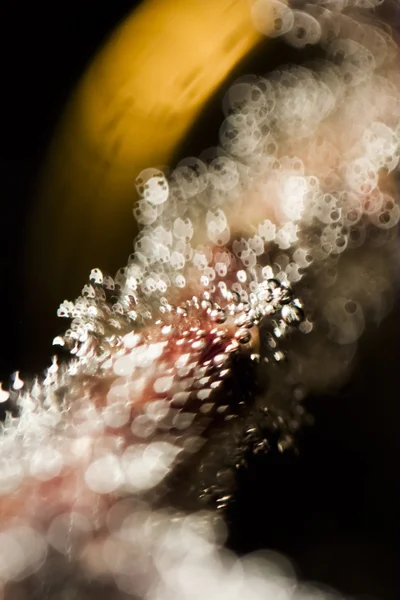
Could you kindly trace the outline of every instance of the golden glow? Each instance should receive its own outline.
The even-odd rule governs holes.
[[[249,0],[147,0],[126,19],[91,65],[69,106],[52,147],[39,204],[34,220],[29,250],[30,259],[29,270],[35,277],[35,286],[52,305],[52,310],[66,294],[77,293],[92,267],[112,265],[116,249],[129,248],[134,232],[134,222],[131,210],[134,202],[134,178],[143,168],[167,164],[207,101],[233,68],[262,39],[251,24]],[[47,284],[50,272],[52,285]]]

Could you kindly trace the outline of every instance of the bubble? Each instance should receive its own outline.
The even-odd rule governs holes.
[[[216,262],[215,268],[216,274],[220,277],[225,277],[227,273],[227,267],[224,263],[220,262],[218,262],[217,264]]]
[[[273,223],[268,219],[266,219],[262,224],[258,226],[258,233],[261,238],[266,242],[272,241],[275,239],[276,231],[276,225]]]
[[[252,126],[246,125],[243,116],[243,122],[238,127],[238,116],[232,115],[225,119],[220,129],[220,142],[222,147],[233,156],[238,157],[246,157],[253,153],[263,137],[258,126],[255,120]]]
[[[124,482],[123,472],[122,472],[119,459],[113,454],[109,453],[93,461],[86,470],[84,478],[87,486],[93,491],[100,494],[107,494],[115,492]]]
[[[328,49],[328,56],[341,70],[344,83],[348,85],[354,86],[359,84],[370,77],[375,67],[374,57],[369,50],[359,43],[350,39],[339,39],[332,42]]]
[[[180,449],[172,444],[159,441],[161,442],[153,442],[147,445],[140,444],[128,446],[123,455],[123,467],[126,475],[127,483],[132,490],[137,491],[150,489],[162,481],[167,474],[180,451]]]
[[[209,281],[214,281],[216,276],[216,274],[215,269],[211,267],[207,267],[204,271],[204,275],[208,278]]]
[[[186,198],[191,198],[195,197],[199,192],[200,194],[201,187],[199,179],[194,170],[189,167],[185,166],[180,166],[175,169],[172,176],[172,181],[176,182],[180,189],[183,193]]]
[[[179,288],[184,288],[186,285],[186,280],[184,276],[180,274],[178,274],[175,278],[175,285]]]
[[[313,213],[322,223],[329,224],[334,220],[331,215],[336,210],[336,199],[334,195],[329,193],[318,196],[315,204],[313,208]]]
[[[306,11],[319,21],[321,32],[320,43],[321,47],[326,48],[336,37],[337,39],[340,29],[340,25],[336,18],[336,15],[330,10],[320,5],[308,4],[306,7]],[[329,2],[324,4],[328,4],[329,9]]]
[[[179,162],[177,166],[178,168],[189,169],[193,172],[196,177],[196,194],[200,194],[207,188],[208,184],[208,173],[207,168],[203,161],[198,158],[194,157],[187,157]]]
[[[149,295],[153,293],[157,290],[157,282],[155,278],[153,277],[147,277],[141,286],[141,290],[145,293],[143,294]]]
[[[316,44],[319,40],[321,36],[321,28],[318,20],[306,13],[298,10],[292,10],[294,19],[291,29],[283,36],[287,42],[296,48],[303,48],[309,44]]]
[[[294,262],[290,262],[287,266],[285,270],[286,275],[289,282],[294,283],[299,281],[302,277],[302,275],[299,270],[300,269],[299,265]]]
[[[45,445],[44,447],[36,449],[30,458],[30,475],[41,481],[47,481],[59,475],[63,466],[63,458],[61,453],[56,449]]]
[[[218,157],[211,162],[209,166],[209,174],[210,182],[215,189],[227,192],[236,187],[239,181],[239,174],[236,165],[231,159],[224,157]]]
[[[178,252],[174,251],[171,255],[170,260],[171,267],[175,270],[179,270],[184,268],[185,263],[185,259],[184,255]]]
[[[245,271],[243,270],[239,270],[236,274],[238,281],[242,283],[246,282],[247,278],[247,275]]]
[[[249,246],[247,242],[244,238],[239,239],[241,240],[234,240],[232,247],[233,252],[238,258],[242,258],[243,253],[248,251],[249,250]]]
[[[159,225],[154,228],[154,238],[158,240],[162,245],[167,246],[171,246],[173,242],[173,238],[172,233],[170,230],[163,226]]]
[[[15,538],[10,530],[10,532],[0,532],[0,577],[2,581],[7,581],[17,579],[24,567],[24,550]]]
[[[208,236],[211,241],[218,246],[222,246],[227,244],[230,238],[230,230],[227,223],[227,219],[225,213],[220,209],[213,211],[208,211],[206,215],[206,223]]]
[[[331,223],[332,222],[338,222],[341,218],[341,209],[335,208],[334,209],[330,211],[329,215]]]
[[[138,223],[145,225],[149,225],[155,222],[158,216],[158,212],[156,206],[154,206],[149,202],[145,200],[139,200],[133,210],[133,213]]]
[[[23,552],[23,560],[17,578],[20,580],[38,571],[42,565],[46,557],[47,551],[47,545],[45,540],[41,534],[31,527],[25,524],[21,524],[13,527],[6,531],[19,545]]]
[[[348,240],[347,236],[343,235],[339,235],[333,242],[332,247],[332,253],[335,254],[339,254],[343,252],[346,248],[348,244]]]
[[[313,258],[311,253],[310,250],[303,248],[297,248],[293,254],[293,258],[295,262],[299,265],[300,268],[306,268],[313,262]]]
[[[304,201],[307,185],[305,178],[293,176],[290,176],[283,181],[283,193],[281,205],[282,212],[286,218],[292,221],[296,221],[300,219],[304,208]],[[296,161],[292,160],[290,164],[291,164],[295,171],[299,171],[303,170],[302,162],[300,160]]]
[[[233,113],[240,112],[245,108],[248,103],[250,96],[252,87],[250,83],[244,82],[240,82],[232,85],[226,94],[223,100],[223,109],[226,117]]]
[[[394,227],[399,222],[400,216],[400,207],[396,204],[393,203],[392,199],[388,200],[388,196],[384,194],[384,201],[386,205],[380,210],[376,213],[370,215],[370,219],[373,224],[382,229],[390,229]],[[389,208],[386,207],[390,201]]]
[[[22,482],[24,475],[24,471],[22,466],[19,460],[15,458],[10,460],[9,458],[2,457],[0,460],[0,494],[3,495],[10,494],[18,488]]]
[[[303,334],[307,334],[311,332],[313,328],[313,324],[309,321],[306,319],[299,325],[299,329]]]
[[[289,248],[291,245],[297,241],[297,226],[292,222],[289,221],[277,231],[275,238],[275,242],[278,244],[279,248],[284,250]]]
[[[138,415],[134,420],[131,425],[131,429],[134,434],[135,435],[140,438],[146,438],[152,436],[156,428],[156,423],[149,418],[148,415]]]
[[[274,0],[256,0],[253,5],[251,11],[251,17],[256,28],[260,33],[273,38],[284,34],[291,30],[294,21],[294,17],[293,13],[285,3]]]
[[[135,183],[138,194],[144,198],[149,204],[157,206],[167,201],[169,190],[168,183],[164,174],[157,169],[149,168],[141,172],[136,179]]]
[[[175,408],[180,408],[184,407],[187,402],[188,401],[190,396],[190,392],[181,391],[174,394],[171,401],[171,406]]]
[[[154,391],[158,394],[164,394],[168,392],[171,388],[173,384],[174,378],[173,376],[165,376],[159,378],[154,381],[153,387]]]
[[[241,260],[244,265],[248,268],[251,268],[256,266],[257,262],[257,258],[255,253],[249,248],[249,249],[242,252],[241,256]]]
[[[70,318],[74,309],[74,305],[73,303],[68,301],[64,301],[60,306],[57,312],[57,316]]]
[[[235,338],[238,342],[242,344],[246,344],[250,342],[251,340],[251,333],[245,328],[243,328],[238,330],[235,334]]]
[[[72,511],[73,512],[63,513],[55,517],[51,523],[47,533],[47,541],[59,552],[67,556],[71,556],[77,555],[78,551],[82,548],[85,542],[89,540],[92,534],[92,527],[90,522],[83,514]]]
[[[268,134],[264,139],[263,145],[263,149],[264,155],[271,156],[271,157],[276,155],[278,151],[278,144],[276,140],[272,134]]]
[[[128,349],[132,349],[136,347],[142,340],[142,338],[141,334],[133,332],[131,332],[127,334],[122,338],[124,346]]]
[[[166,417],[170,414],[170,407],[168,401],[164,400],[154,400],[147,403],[145,408],[146,414],[150,419],[156,423],[160,423],[161,421],[165,421]]]
[[[193,225],[190,219],[177,218],[174,222],[173,229],[174,236],[179,240],[183,240],[188,241],[192,238],[193,234]]]
[[[106,426],[112,428],[118,428],[122,427],[127,424],[130,418],[131,410],[130,406],[123,402],[113,402],[113,403],[104,408],[102,414],[103,419]]]
[[[350,208],[345,214],[343,219],[343,223],[348,226],[352,226],[358,223],[360,220],[362,216],[361,205],[359,210],[355,207]]]
[[[191,426],[196,416],[194,413],[189,413],[179,412],[174,416],[173,420],[173,424],[176,429],[180,430],[184,430]]]
[[[363,142],[365,146],[365,151],[368,158],[377,169],[386,165],[389,172],[397,165],[398,157],[399,140],[394,131],[384,123],[375,121],[367,128],[363,135]]]
[[[22,389],[24,385],[24,383],[19,376],[19,371],[16,371],[15,375],[14,373],[14,378],[12,386],[14,390],[18,390],[17,391]]]
[[[89,276],[89,279],[93,281],[97,284],[102,284],[103,282],[103,275],[101,271],[102,270],[95,268],[97,269],[92,269]]]
[[[261,237],[257,235],[255,235],[251,238],[249,238],[248,242],[251,250],[253,251],[256,256],[261,256],[264,252],[264,243]]]
[[[358,158],[347,166],[347,180],[352,189],[361,194],[366,195],[371,193],[376,187],[378,183],[378,174],[375,170],[371,162],[366,158]]]
[[[120,356],[114,363],[113,366],[113,370],[116,376],[131,376],[135,369],[135,364],[132,356],[130,355]]]
[[[360,222],[359,224],[351,228],[349,233],[348,242],[348,246],[351,248],[356,248],[362,246],[364,242],[366,237],[366,233],[364,225]]]
[[[197,268],[197,269],[201,271],[205,269],[208,265],[208,259],[206,255],[202,252],[198,251],[200,252],[195,252],[193,259],[193,263]]]
[[[354,299],[343,297],[338,297],[327,302],[323,310],[323,313],[329,325],[329,337],[335,342],[342,345],[351,344],[357,341],[363,333],[365,326],[365,321],[363,312],[360,305]]]

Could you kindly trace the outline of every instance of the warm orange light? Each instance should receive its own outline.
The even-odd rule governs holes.
[[[134,231],[132,212],[135,176],[144,168],[168,163],[206,102],[233,68],[262,39],[251,24],[249,0],[147,0],[127,18],[92,64],[69,106],[53,145],[30,243],[30,254],[36,265],[29,264],[30,271],[35,273],[35,287],[43,290],[43,300],[49,299],[53,309],[66,294],[76,293],[78,286],[82,286],[92,266],[108,267],[115,259],[115,248],[129,250]],[[47,284],[50,272],[52,285]]]

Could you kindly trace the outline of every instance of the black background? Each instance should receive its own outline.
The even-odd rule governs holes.
[[[398,311],[394,311],[384,323],[380,331],[364,343],[354,378],[342,393],[333,397],[310,399],[309,404],[316,417],[316,426],[301,434],[299,458],[291,453],[255,458],[247,471],[242,474],[240,491],[232,513],[232,545],[239,550],[251,550],[263,546],[278,549],[294,561],[302,577],[316,580],[358,597],[376,597],[389,600],[396,596],[395,558],[396,554],[396,440],[398,417]],[[25,235],[35,194],[38,177],[52,133],[68,96],[93,55],[116,25],[136,3],[125,0],[71,1],[48,4],[41,2],[10,2],[1,9],[2,142],[0,159],[1,243],[0,263],[1,273],[1,350],[0,377],[4,382],[18,367],[28,372],[48,363],[47,355],[40,355],[33,360],[24,353],[24,331],[27,317],[23,310],[22,294],[26,293],[23,278],[23,259]],[[213,141],[220,114],[217,109],[220,99],[218,95],[205,112],[210,139],[206,139],[203,128],[195,128],[183,154],[190,148],[199,151]],[[279,44],[271,47],[270,66],[286,61],[286,52]],[[40,302],[32,289],[32,300]]]

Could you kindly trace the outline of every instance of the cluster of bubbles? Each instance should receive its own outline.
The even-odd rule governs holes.
[[[288,65],[265,76],[245,76],[236,81],[228,91],[223,101],[224,119],[220,131],[220,146],[206,151],[198,158],[185,158],[170,175],[148,168],[138,176],[137,189],[141,199],[133,213],[143,228],[135,243],[135,253],[122,274],[121,298],[135,294],[147,300],[149,304],[191,291],[206,290],[219,301],[227,285],[246,303],[263,282],[272,277],[287,285],[298,284],[313,321],[323,321],[328,331],[328,340],[347,349],[337,351],[336,364],[349,362],[342,353],[355,354],[350,348],[361,336],[370,312],[378,322],[388,309],[387,294],[391,276],[383,266],[375,295],[363,294],[363,272],[358,273],[359,290],[341,278],[343,259],[348,253],[393,251],[400,209],[393,183],[400,156],[400,111],[398,53],[390,28],[379,20],[374,12],[378,2],[322,2],[294,7],[278,1],[258,0],[253,4],[252,15],[256,28],[269,35],[280,36],[297,48],[319,43],[325,56],[301,66]],[[307,281],[315,277],[327,291],[328,303],[323,311],[313,306],[315,293],[307,291]],[[304,332],[312,332],[313,326],[309,318],[302,326]]]
[[[59,477],[59,487],[70,487],[70,472],[79,465],[79,474],[73,476],[76,484],[98,494],[123,493],[144,493],[155,488],[168,477],[174,465],[196,452],[205,444],[204,433],[213,423],[228,423],[242,415],[245,396],[242,392],[239,401],[229,397],[242,360],[259,364],[257,324],[265,318],[277,318],[274,339],[285,337],[289,330],[303,322],[302,305],[289,288],[270,278],[246,305],[232,292],[225,293],[227,303],[224,308],[211,301],[205,292],[201,299],[194,296],[179,307],[164,303],[160,308],[161,319],[143,330],[133,330],[127,317],[117,320],[110,309],[110,319],[105,319],[106,302],[91,303],[92,308],[102,312],[102,319],[96,322],[97,313],[93,313],[92,326],[97,335],[99,325],[110,330],[102,332],[101,343],[76,326],[68,335],[78,342],[71,350],[78,358],[60,366],[55,358],[43,381],[26,387],[17,372],[10,392],[2,391],[2,402],[11,399],[21,412],[17,421],[9,414],[4,423],[0,445],[0,499],[21,491],[27,477],[36,479],[38,490],[43,483]],[[275,342],[270,348],[270,360],[280,361],[282,354]],[[65,302],[61,310],[64,315],[74,309]],[[242,449],[238,448],[234,459],[238,461]],[[99,280],[101,273],[97,270],[91,274]],[[103,290],[99,283],[90,288]],[[40,447],[34,447],[39,437],[41,441]],[[56,343],[65,343],[61,337]],[[246,396],[251,398],[250,387]]]
[[[400,102],[397,51],[390,29],[373,15],[379,0],[328,0],[310,4],[255,0],[251,12],[257,29],[301,49],[308,44],[320,43],[325,59],[276,70],[265,77],[247,76],[235,81],[224,98],[219,147],[181,161],[170,175],[152,167],[141,172],[135,181],[139,198],[133,213],[142,227],[127,265],[112,278],[95,268],[76,302],[64,301],[57,314],[72,320],[69,329],[53,343],[66,347],[73,356],[65,365],[54,359],[43,380],[24,385],[17,372],[9,392],[0,388],[0,400],[18,409],[18,417],[9,411],[0,437],[0,512],[8,524],[0,530],[0,582],[6,599],[17,590],[23,599],[39,587],[47,598],[84,598],[89,581],[99,581],[110,599],[131,596],[159,600],[173,598],[272,598],[279,594],[290,599],[321,597],[321,591],[299,587],[292,573],[268,556],[237,557],[222,548],[225,528],[214,514],[165,509],[177,483],[176,472],[197,497],[216,499],[218,507],[225,507],[232,494],[232,470],[241,466],[245,452],[267,450],[274,435],[280,452],[291,446],[296,430],[308,420],[301,403],[307,392],[326,387],[348,368],[368,319],[380,320],[390,306],[391,276],[388,256],[392,253],[400,211],[392,180],[400,158]],[[254,377],[268,371],[268,390],[253,386]],[[304,335],[290,336],[298,328]]]
[[[271,265],[277,278],[286,283],[297,283],[311,264],[314,269],[328,261],[336,263],[344,250],[361,246],[368,235],[377,245],[392,237],[400,217],[400,207],[388,183],[400,157],[399,132],[400,111],[396,45],[386,28],[366,13],[361,21],[339,10],[343,3],[319,3],[296,10],[279,1],[259,0],[252,5],[255,25],[262,31],[265,19],[266,32],[270,32],[272,15],[277,25],[276,35],[284,35],[288,42],[297,46],[320,42],[326,53],[325,58],[305,66],[291,66],[277,70],[265,78],[253,76],[240,78],[229,90],[223,102],[225,118],[220,131],[220,147],[207,150],[200,159],[191,158],[181,161],[169,177],[154,169],[147,169],[138,176],[137,189],[142,198],[133,212],[143,228],[135,244],[135,254],[126,269],[122,294],[136,293],[159,298],[174,288],[192,287],[195,283],[217,295],[232,273],[245,268],[247,282],[235,281],[234,288],[244,301],[264,278],[264,258],[282,252],[289,258],[283,267],[278,262]],[[369,234],[371,224],[378,229],[378,234]],[[371,8],[375,4],[367,1],[362,8]],[[246,223],[240,218],[246,210]]]
[[[104,536],[96,541],[92,522],[86,517],[75,512],[65,513],[54,518],[46,537],[33,528],[23,523],[14,524],[0,533],[1,551],[0,573],[3,579],[14,581],[15,598],[28,598],[19,584],[24,577],[34,579],[36,570],[43,566],[49,554],[53,560],[47,569],[49,584],[41,590],[43,596],[52,600],[75,598],[79,600],[89,598],[81,576],[71,577],[71,566],[78,558],[89,576],[101,582],[94,592],[98,598],[116,599],[130,597],[152,600],[168,600],[174,598],[200,600],[238,599],[244,596],[250,600],[271,600],[277,596],[289,600],[319,600],[339,597],[337,593],[312,585],[305,585],[298,581],[293,566],[284,556],[269,551],[258,551],[240,558],[223,547],[227,537],[226,525],[211,512],[201,511],[189,515],[164,511],[154,511],[144,503],[120,499],[105,514]]]

